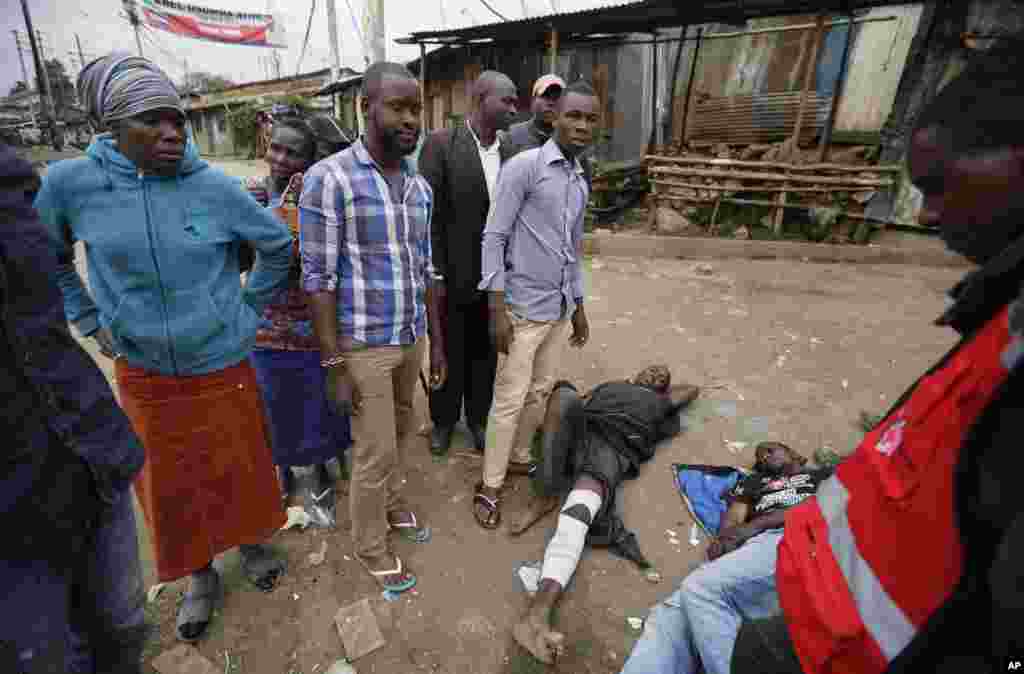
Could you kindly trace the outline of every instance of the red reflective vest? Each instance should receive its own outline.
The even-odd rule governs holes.
[[[1008,373],[1000,358],[1010,339],[1006,307],[932,373],[923,377],[900,405],[862,441],[856,450],[819,489],[818,494],[787,512],[776,572],[780,601],[795,648],[805,674],[871,674],[883,672],[891,660],[904,649],[931,614],[947,599],[961,575],[962,549],[954,517],[954,470],[965,435]]]

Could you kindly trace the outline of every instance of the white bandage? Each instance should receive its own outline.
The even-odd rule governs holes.
[[[568,584],[578,564],[584,546],[589,524],[566,514],[573,506],[582,505],[588,510],[591,524],[602,504],[601,496],[588,490],[573,490],[568,496],[558,519],[557,529],[546,550],[541,575],[542,579],[550,579],[556,581],[564,589]]]

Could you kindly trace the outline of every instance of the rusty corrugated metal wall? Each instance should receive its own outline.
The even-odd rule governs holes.
[[[807,29],[708,40],[702,45],[693,87],[688,134],[689,139],[742,143],[778,140],[792,132],[802,75],[812,53],[813,29]],[[878,133],[892,107],[909,48],[921,13],[921,2],[882,8],[859,14],[863,17],[895,17],[891,21],[856,24],[852,34],[850,66],[837,112],[836,131]],[[806,134],[818,133],[826,121],[831,94],[835,86],[847,25],[829,27],[819,50],[811,82],[814,95],[805,118]],[[682,113],[694,43],[688,42],[684,48],[683,65],[674,90],[672,142],[682,138]],[[705,26],[706,33],[714,34],[814,23],[813,14],[753,20],[745,26]],[[716,114],[725,109],[731,116],[727,125]]]

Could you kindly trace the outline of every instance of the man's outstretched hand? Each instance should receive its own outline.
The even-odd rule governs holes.
[[[710,562],[740,547],[752,534],[745,526],[726,528],[720,532],[717,538],[712,541],[707,551],[707,556]]]
[[[448,368],[444,344],[436,338],[431,340],[430,345],[430,386],[431,390],[439,390],[444,387],[448,376]]]
[[[514,327],[505,304],[504,292],[491,291],[488,298],[490,319],[489,324],[489,330],[491,338],[497,352],[508,355],[514,336]]]
[[[111,359],[115,359],[119,356],[110,329],[101,326],[97,331],[90,335],[96,342],[102,355]]]
[[[362,395],[354,378],[345,365],[328,369],[326,383],[328,400],[340,415],[358,416],[361,412],[362,404]]]

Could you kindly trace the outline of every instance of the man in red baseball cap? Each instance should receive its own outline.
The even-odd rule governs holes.
[[[524,150],[541,146],[551,137],[556,114],[555,107],[566,85],[565,81],[556,74],[550,73],[539,77],[533,85],[531,110],[533,118],[510,126],[503,140],[501,151],[503,161]]]

